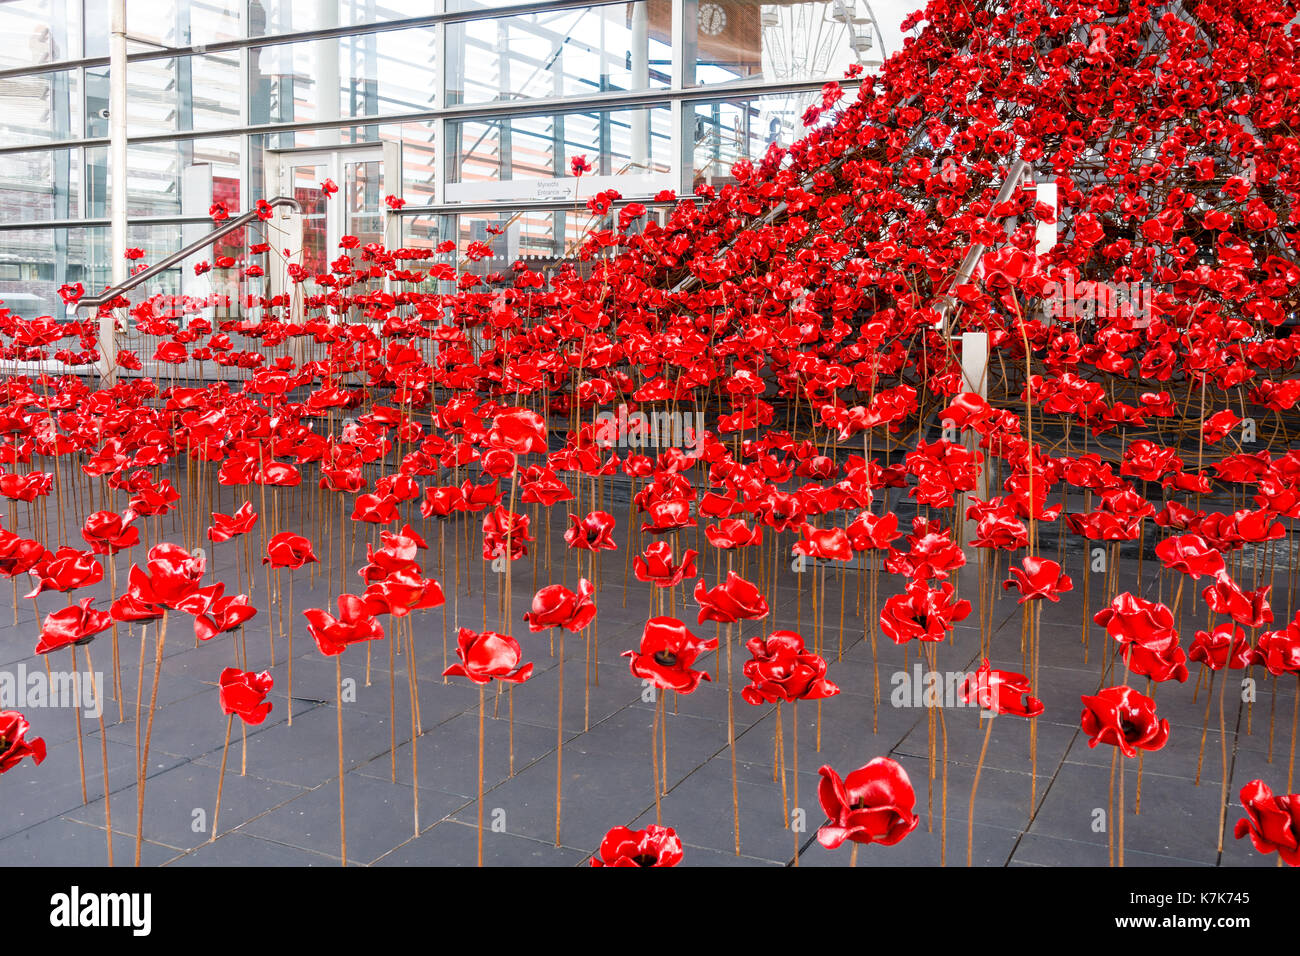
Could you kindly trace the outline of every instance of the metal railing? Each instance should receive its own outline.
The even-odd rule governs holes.
[[[190,256],[229,234],[260,220],[257,210],[252,209],[222,223],[219,227],[151,266],[131,276],[126,280],[95,295],[84,296],[74,307],[98,307],[113,300],[171,268]],[[296,199],[280,196],[267,201],[271,208],[285,207],[294,213],[302,214],[302,207]]]

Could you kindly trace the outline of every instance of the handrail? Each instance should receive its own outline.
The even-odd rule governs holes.
[[[72,307],[97,307],[118,297],[163,272],[221,238],[249,224],[254,220],[260,220],[257,209],[253,209],[226,221],[216,229],[153,265],[133,275],[118,285],[92,296],[84,296]],[[295,198],[280,196],[267,201],[270,207],[285,207],[296,213],[302,213],[302,206]]]

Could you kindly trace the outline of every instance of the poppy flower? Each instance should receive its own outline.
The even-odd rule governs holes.
[[[521,665],[522,649],[514,638],[491,631],[478,633],[466,628],[460,628],[458,638],[457,655],[462,662],[451,665],[443,672],[443,676],[463,676],[478,684],[485,684],[494,679],[520,684],[532,677],[533,663]]]
[[[570,171],[572,176],[579,177],[586,173],[591,172],[592,168],[585,155],[573,156],[570,161]]]
[[[262,560],[263,565],[269,563],[274,567],[297,570],[310,563],[319,563],[319,559],[314,554],[311,543],[306,537],[285,531],[276,534],[268,541],[266,555]]]
[[[981,709],[998,714],[1009,714],[1030,718],[1044,713],[1045,707],[1041,701],[1033,697],[1028,678],[1022,674],[991,668],[989,661],[985,658],[977,672],[968,675],[961,688],[961,700],[966,703],[977,703]]]
[[[464,499],[461,489],[453,485],[446,487],[434,487],[426,488],[424,498],[421,504],[421,515],[426,518],[437,517],[446,518],[456,511],[463,509]]]
[[[705,530],[706,537],[710,544],[721,550],[730,550],[736,548],[762,544],[762,526],[756,525],[751,529],[742,518],[724,518],[716,525],[706,525]]]
[[[634,572],[637,580],[653,582],[655,586],[663,588],[676,586],[686,578],[695,578],[697,573],[694,561],[697,554],[693,549],[686,549],[679,564],[674,562],[671,545],[665,541],[656,541],[648,545],[642,555],[636,556],[633,561]]]
[[[1134,642],[1148,644],[1161,640],[1176,639],[1173,613],[1168,607],[1161,603],[1140,598],[1127,591],[1120,594],[1112,601],[1111,606],[1096,613],[1093,618],[1096,623],[1106,628],[1108,634],[1124,645]]]
[[[1205,575],[1216,576],[1225,570],[1224,560],[1220,552],[1209,545],[1204,538],[1197,534],[1185,534],[1166,538],[1157,544],[1155,551],[1165,567],[1171,570],[1177,570],[1196,578]]]
[[[83,525],[81,532],[83,538],[95,554],[115,554],[119,551],[136,545],[139,541],[139,529],[131,525],[136,515],[129,510],[124,516],[111,511],[100,511],[89,515]]]
[[[1202,662],[1208,668],[1215,671],[1223,669],[1225,665],[1231,669],[1244,669],[1249,664],[1251,648],[1243,629],[1230,622],[1223,622],[1215,627],[1212,632],[1198,631],[1188,652],[1188,658],[1192,661]]]
[[[951,583],[944,582],[939,590],[931,590],[923,581],[910,582],[904,593],[890,596],[880,612],[880,629],[896,644],[904,644],[913,639],[924,641],[943,641],[955,623],[966,618],[972,610],[969,600],[954,600],[955,588]]]
[[[530,518],[526,515],[512,512],[499,505],[485,515],[482,523],[483,537],[483,560],[490,560],[503,555],[509,542],[509,559],[513,561],[529,554],[527,545],[534,540],[529,534]]]
[[[36,588],[24,596],[31,599],[48,590],[65,592],[96,584],[103,580],[104,574],[103,566],[96,560],[92,551],[80,551],[74,548],[64,546],[51,555],[48,551],[31,569],[29,573],[38,579]]]
[[[25,539],[10,531],[0,528],[0,574],[12,577],[29,571],[47,554],[46,550],[40,542],[32,539]]]
[[[46,745],[43,738],[25,738],[31,726],[21,713],[14,711],[0,711],[0,776],[18,765],[24,757],[30,757],[37,766],[42,763],[46,756]]]
[[[686,693],[694,692],[701,680],[712,680],[706,672],[692,670],[692,665],[702,652],[718,649],[718,639],[701,640],[689,632],[680,620],[670,617],[654,617],[646,623],[638,651],[625,651],[622,656],[630,658],[630,669],[634,676],[651,681],[656,688]]]
[[[597,610],[593,600],[594,588],[589,580],[581,578],[576,594],[563,585],[556,584],[543,587],[534,595],[531,611],[523,615],[531,631],[536,632],[559,626],[571,632],[578,632],[586,628],[594,618]]]
[[[143,599],[138,588],[131,590],[115,599],[111,604],[109,613],[112,619],[119,622],[139,622],[160,619],[165,611],[161,605]],[[139,575],[144,576],[137,567],[132,569]]]
[[[99,633],[112,626],[112,619],[108,613],[91,608],[94,598],[87,597],[81,600],[79,604],[71,605],[47,615],[40,631],[40,639],[35,649],[36,654],[44,655],[64,647],[87,644]]]
[[[215,543],[221,543],[229,541],[233,537],[250,532],[257,523],[259,516],[252,508],[251,501],[245,503],[231,515],[215,512],[211,513],[212,523],[207,532],[208,539]]]
[[[767,639],[753,638],[745,644],[752,657],[743,664],[743,675],[752,682],[742,690],[742,697],[749,703],[755,705],[785,701],[828,698],[839,693],[838,686],[825,678],[828,664],[820,655],[808,652],[800,635],[791,631],[780,630],[772,633]]]
[[[231,667],[223,670],[219,679],[219,702],[223,714],[239,716],[247,725],[260,725],[274,706],[266,698],[273,686],[273,679],[269,672],[244,671]]]
[[[642,830],[634,830],[621,826],[615,827],[608,831],[602,840],[598,852],[591,860],[591,867],[674,867],[683,859],[682,843],[673,828],[651,824]]]
[[[1104,688],[1096,696],[1081,696],[1084,707],[1081,717],[1081,728],[1089,737],[1089,747],[1096,747],[1099,742],[1118,746],[1125,757],[1136,757],[1136,749],[1155,751],[1161,749],[1169,739],[1169,720],[1157,718],[1155,702],[1150,698],[1125,685]]]
[[[864,766],[853,771],[843,779],[828,765],[820,767],[819,801],[830,822],[818,829],[817,840],[828,849],[836,849],[846,840],[858,843],[897,844],[917,827],[920,818],[914,813],[915,795],[906,771],[896,761],[883,757],[877,757]]]
[[[445,602],[445,595],[439,582],[431,578],[424,578],[417,563],[410,562],[369,583],[362,598],[373,613],[388,613],[398,617],[404,617],[412,611],[442,606]]]
[[[802,538],[791,546],[793,553],[821,560],[850,561],[853,556],[848,534],[844,528],[819,529],[806,522],[801,529]]]
[[[1235,839],[1240,839],[1248,834],[1257,851],[1264,854],[1276,851],[1281,859],[1290,866],[1300,866],[1300,794],[1275,795],[1263,781],[1257,779],[1246,784],[1240,792],[1240,799],[1248,817],[1238,820],[1234,828]],[[0,740],[3,740],[3,715],[0,715]],[[0,751],[0,761],[4,757]],[[5,769],[0,762],[0,770]]]
[[[1003,582],[1004,589],[1017,588],[1021,594],[1018,604],[1024,604],[1027,600],[1047,598],[1053,602],[1060,602],[1060,593],[1072,590],[1073,585],[1070,577],[1062,573],[1060,565],[1054,561],[1027,554],[1022,560],[1022,568],[1009,567],[1012,578]]]
[[[1187,658],[1175,634],[1149,642],[1134,641],[1121,644],[1121,654],[1133,674],[1150,677],[1153,681],[1162,682],[1172,679],[1184,683],[1189,675],[1186,665]]]
[[[224,584],[217,582],[211,601],[195,615],[195,635],[198,640],[206,641],[219,634],[231,631],[245,623],[257,614],[257,609],[249,604],[249,596],[245,594],[223,596]]]
[[[700,606],[697,622],[713,621],[723,623],[733,623],[739,620],[758,620],[766,617],[769,612],[769,605],[757,587],[733,571],[729,571],[726,581],[711,589],[707,589],[703,580],[697,582],[694,592],[695,599]]]
[[[569,514],[570,528],[563,534],[567,547],[594,552],[601,550],[616,550],[618,546],[611,536],[615,526],[615,518],[605,511],[592,511],[585,518],[579,519],[575,514]]]
[[[546,424],[544,419],[534,411],[520,408],[498,413],[494,418],[492,427],[487,436],[487,442],[490,447],[507,450],[516,454],[524,454],[534,452],[546,452],[548,447]]]
[[[337,618],[321,609],[309,609],[302,611],[308,622],[308,629],[323,655],[332,656],[340,654],[351,644],[369,640],[383,639],[385,635],[381,624],[361,597],[346,593],[338,596],[337,602],[339,611]]]
[[[1294,621],[1284,629],[1264,632],[1259,635],[1254,648],[1250,652],[1249,663],[1263,665],[1271,675],[1295,674],[1300,675],[1300,623]]]
[[[909,552],[892,552],[886,560],[885,567],[889,572],[906,576],[916,581],[925,581],[932,577],[946,579],[951,572],[965,565],[966,560],[959,545],[951,538],[951,529],[941,529],[936,523],[919,516],[913,520],[914,533],[906,538],[911,548]]]
[[[351,515],[351,520],[380,524],[384,524],[398,520],[400,516],[397,510],[398,502],[397,498],[391,494],[381,496],[376,494],[358,494],[354,501],[354,509]]]
[[[1226,614],[1245,627],[1258,627],[1273,621],[1274,617],[1267,599],[1271,589],[1270,584],[1251,591],[1243,591],[1225,570],[1215,575],[1215,582],[1202,590],[1202,597],[1213,612]]]

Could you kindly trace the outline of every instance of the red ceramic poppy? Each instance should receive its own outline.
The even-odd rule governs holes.
[[[716,525],[705,526],[706,537],[710,544],[721,550],[729,550],[735,548],[762,544],[762,528],[757,525],[751,529],[742,518],[724,518]]]
[[[96,560],[92,551],[82,551],[69,547],[61,547],[53,554],[47,552],[28,572],[37,579],[37,587],[24,597],[31,598],[50,590],[65,592],[99,583],[104,577],[103,566]]]
[[[314,554],[310,541],[304,536],[286,531],[274,535],[267,543],[266,555],[262,559],[263,564],[270,563],[273,567],[297,570],[310,563],[319,563],[319,559]]]
[[[920,818],[914,813],[915,795],[907,774],[900,764],[888,758],[877,757],[864,766],[850,773],[842,780],[830,766],[820,767],[819,801],[830,822],[818,829],[817,840],[828,849],[835,849],[847,840],[857,843],[897,844],[917,827]]]
[[[485,516],[482,523],[483,535],[483,559],[489,560],[506,555],[508,542],[508,558],[513,561],[528,555],[528,544],[534,540],[529,534],[530,518],[526,515],[512,512],[501,506],[497,506]]]
[[[1047,598],[1053,602],[1060,602],[1060,593],[1072,590],[1073,585],[1070,577],[1062,573],[1062,569],[1057,562],[1037,556],[1029,555],[1022,558],[1022,568],[1009,568],[1012,578],[1002,583],[1005,590],[1017,587],[1021,594],[1018,604],[1023,604],[1029,600]]]
[[[1252,591],[1243,591],[1226,571],[1221,571],[1215,577],[1215,582],[1202,590],[1202,597],[1213,612],[1228,614],[1236,621],[1246,627],[1258,627],[1273,621],[1273,614],[1267,599],[1272,585],[1265,585]]]
[[[62,647],[87,644],[99,633],[112,626],[112,620],[109,614],[92,608],[93,598],[87,597],[78,604],[69,606],[47,615],[41,629],[39,642],[34,650],[36,654],[47,654]]]
[[[639,651],[625,651],[622,656],[630,658],[630,669],[634,676],[651,681],[657,688],[685,693],[693,692],[702,680],[712,680],[706,672],[693,670],[692,665],[702,652],[718,649],[718,639],[701,640],[689,632],[680,620],[670,617],[656,617],[650,619],[645,626]]]
[[[225,542],[236,536],[248,533],[256,525],[259,515],[253,511],[251,502],[246,502],[232,515],[227,515],[215,512],[211,515],[212,523],[207,532],[208,539],[215,543]]]
[[[30,757],[36,765],[42,764],[46,756],[46,744],[42,738],[27,739],[26,735],[30,730],[30,725],[21,713],[14,711],[0,711],[0,776],[17,766],[25,757]]]
[[[128,593],[133,600],[133,605],[142,604],[175,609],[198,589],[207,563],[202,553],[195,555],[176,544],[164,542],[152,548],[148,553],[145,570],[134,564],[130,570]]]
[[[615,525],[615,518],[605,511],[592,511],[582,520],[573,514],[569,514],[570,528],[563,534],[568,547],[593,552],[601,550],[616,550],[618,546],[612,536]]]
[[[219,634],[231,631],[241,626],[257,614],[257,609],[251,606],[248,595],[243,594],[223,596],[224,585],[219,581],[215,586],[215,592],[207,606],[195,614],[195,632],[197,640],[206,641]]]
[[[536,632],[556,627],[575,632],[585,629],[595,617],[597,609],[593,599],[594,587],[589,580],[581,578],[576,594],[563,585],[555,584],[541,588],[534,596],[531,611],[523,615],[531,631]]]
[[[999,714],[1008,714],[1031,718],[1043,714],[1045,705],[1032,695],[1029,679],[1023,674],[991,668],[989,661],[984,659],[979,669],[967,677],[961,688],[961,698],[966,704],[975,703],[984,710]]]
[[[752,682],[742,690],[742,698],[754,705],[784,701],[827,698],[840,693],[838,686],[825,678],[828,664],[821,656],[807,651],[802,638],[795,631],[775,631],[766,639],[753,637],[745,644],[752,657],[742,665],[744,676]]]
[[[139,529],[132,525],[136,514],[128,510],[124,516],[110,511],[99,511],[88,516],[80,532],[94,554],[115,554],[119,551],[136,545],[139,541]]]
[[[493,448],[503,449],[518,454],[547,451],[547,433],[545,420],[535,412],[521,408],[500,412],[494,417],[493,426],[487,436],[487,444]]]
[[[1218,625],[1210,632],[1198,631],[1188,652],[1188,659],[1201,662],[1211,670],[1221,670],[1226,666],[1231,669],[1243,669],[1249,664],[1251,648],[1243,629],[1230,622],[1225,622]]]
[[[1240,792],[1240,800],[1248,816],[1237,821],[1234,828],[1234,836],[1239,839],[1248,834],[1257,851],[1265,855],[1275,851],[1288,866],[1300,866],[1300,794],[1275,795],[1263,781],[1257,779],[1246,784]],[[0,739],[3,739],[3,726],[0,722]]]
[[[758,620],[766,617],[769,612],[768,603],[757,587],[733,571],[729,571],[726,580],[712,589],[707,589],[703,580],[698,581],[693,595],[700,606],[698,624],[709,620],[723,623],[733,623],[739,620]]]
[[[1167,537],[1157,545],[1155,550],[1165,567],[1171,570],[1178,570],[1195,578],[1205,575],[1216,576],[1224,571],[1225,565],[1221,553],[1210,545],[1197,533]]]
[[[971,603],[966,599],[954,600],[955,588],[951,583],[944,582],[938,590],[932,590],[921,581],[910,582],[904,593],[889,597],[880,613],[880,628],[895,644],[904,644],[913,639],[935,642],[944,640],[955,623],[966,618],[971,613]]]
[[[260,725],[274,706],[266,698],[273,686],[273,680],[269,672],[258,673],[231,668],[225,668],[219,677],[219,702],[223,714],[239,716],[247,725]]]
[[[1172,611],[1162,603],[1146,600],[1126,591],[1120,594],[1112,601],[1111,606],[1096,613],[1093,618],[1096,623],[1105,627],[1109,635],[1123,644],[1131,643],[1152,644],[1158,641],[1177,638]]]
[[[457,655],[462,663],[452,664],[444,671],[443,676],[463,676],[478,684],[485,684],[495,679],[513,683],[521,683],[531,678],[533,663],[521,665],[522,649],[514,638],[491,631],[479,633],[461,627],[458,637]]]
[[[914,519],[914,532],[906,538],[911,548],[909,552],[892,552],[886,560],[886,569],[892,573],[904,575],[915,581],[925,581],[932,577],[946,579],[951,572],[965,565],[966,560],[959,545],[951,539],[951,530],[941,528],[938,523],[918,517]]]
[[[308,622],[308,629],[323,655],[332,656],[342,653],[351,644],[369,640],[383,639],[385,635],[382,626],[368,606],[363,598],[350,594],[340,594],[337,601],[340,614],[336,617],[320,609],[309,609],[302,611]]]
[[[598,853],[591,860],[591,867],[666,867],[675,866],[683,859],[682,843],[672,828],[652,824],[642,830],[634,830],[620,826],[609,830],[602,840]]]
[[[1258,637],[1255,647],[1250,651],[1249,663],[1263,665],[1271,675],[1295,674],[1300,675],[1300,614],[1296,619],[1284,629],[1264,632]]]
[[[17,534],[0,528],[0,574],[12,577],[25,573],[35,567],[47,553],[44,547],[39,541],[21,538]]]
[[[655,541],[648,545],[642,555],[636,556],[633,561],[634,572],[637,580],[651,582],[658,587],[672,587],[678,585],[686,578],[694,578],[697,573],[694,561],[697,554],[694,550],[688,549],[684,552],[680,563],[674,562],[671,545],[666,541]]]
[[[1080,697],[1085,707],[1081,717],[1081,728],[1089,737],[1089,747],[1095,747],[1100,743],[1118,746],[1125,757],[1135,757],[1137,749],[1155,751],[1161,749],[1169,739],[1169,721],[1157,718],[1155,702],[1150,698],[1125,685],[1104,688],[1097,695]]]

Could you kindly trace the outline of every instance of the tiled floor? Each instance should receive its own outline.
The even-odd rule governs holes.
[[[918,649],[864,641],[856,572],[826,574],[824,638],[839,696],[798,707],[798,775],[794,776],[794,713],[785,712],[785,791],[773,772],[775,708],[751,706],[740,698],[744,639],[779,628],[797,629],[811,642],[812,574],[795,575],[782,565],[770,619],[744,625],[732,650],[741,855],[734,853],[724,654],[704,661],[714,678],[693,694],[667,700],[667,770],[660,812],[686,843],[685,865],[848,865],[849,849],[827,851],[816,842],[818,767],[827,763],[843,774],[882,754],[899,760],[915,784],[920,826],[897,846],[863,848],[858,865],[964,864],[972,780],[983,736],[975,708],[947,709],[932,741],[925,708],[890,704],[897,674],[913,674]],[[152,731],[141,860],[144,865],[338,865],[340,855],[334,662],[319,655],[300,617],[302,608],[327,605],[322,578],[294,574],[293,719],[289,726],[287,644],[278,634],[273,665],[261,572],[252,599],[262,612],[245,629],[250,664],[275,676],[274,709],[264,724],[232,739],[215,842],[211,832],[226,722],[217,707],[216,676],[235,659],[228,635],[196,648],[185,615],[171,615]],[[563,799],[559,846],[555,834],[558,663],[546,634],[530,634],[521,620],[535,587],[531,559],[515,565],[513,632],[536,667],[533,679],[507,693],[488,688],[485,724],[484,859],[490,865],[574,865],[586,862],[608,828],[655,821],[649,735],[655,708],[618,654],[637,645],[649,603],[648,591],[633,580],[624,593],[624,553],[601,557],[597,660],[588,665],[584,640],[568,638],[563,723]],[[476,856],[478,692],[464,680],[443,681],[443,610],[413,618],[421,731],[413,745],[407,654],[396,654],[390,679],[388,641],[353,647],[343,657],[343,726],[348,863],[473,865]],[[1081,643],[1083,555],[1065,560],[1077,589],[1043,610],[1038,694],[1046,703],[1032,760],[1028,722],[1011,716],[996,719],[976,796],[973,856],[978,865],[1107,865],[1118,821],[1109,806],[1111,749],[1091,749],[1079,728],[1080,696],[1100,686],[1105,633],[1091,627],[1087,660]],[[1284,793],[1295,686],[1257,678],[1260,694],[1250,714],[1233,687],[1226,704],[1228,796],[1224,850],[1216,846],[1223,760],[1215,706],[1200,753],[1207,692],[1189,683],[1157,688],[1158,711],[1174,725],[1169,745],[1141,761],[1141,812],[1135,804],[1139,762],[1125,766],[1125,863],[1148,865],[1275,865],[1231,834],[1242,784],[1259,777]],[[98,722],[86,719],[81,728],[86,784],[83,801],[74,710],[27,707],[34,734],[46,738],[50,756],[40,768],[26,762],[0,779],[0,865],[107,863],[103,756]],[[115,864],[132,862],[136,816],[136,693],[141,628],[122,628],[119,637],[125,722],[114,699],[104,712]],[[0,671],[43,670],[30,601],[20,601],[19,622],[0,609]],[[978,568],[969,567],[959,576],[961,594],[977,601],[976,610],[937,651],[940,670],[965,671],[979,664]],[[483,626],[479,557],[462,551],[461,594],[448,582],[447,625]],[[992,613],[994,666],[1021,671],[1021,611],[1001,591]],[[576,572],[562,561],[561,512],[553,528],[551,579],[576,585]],[[1187,590],[1183,603],[1185,645],[1205,617]],[[233,592],[232,546],[216,545],[216,574]],[[714,625],[694,626],[694,601],[679,598],[678,613],[699,635],[714,635]],[[92,646],[96,667],[109,669],[112,645],[106,632]],[[1170,592],[1148,557],[1143,590]],[[147,716],[155,634],[151,627],[143,683]],[[504,576],[488,574],[489,625],[497,627],[495,589]],[[873,668],[883,694],[873,733]],[[1128,558],[1120,588],[1134,588],[1135,559]],[[700,568],[710,586],[718,577],[711,553]],[[1287,620],[1287,595],[1274,592],[1278,621]],[[42,614],[63,604],[61,595],[41,595]],[[426,573],[438,575],[436,546],[424,555]],[[1103,585],[1099,573],[1089,582],[1094,611]],[[898,584],[882,573],[880,601]],[[1270,710],[1275,710],[1272,762],[1268,761]],[[841,586],[847,587],[839,658]],[[107,584],[88,590],[106,604]],[[620,544],[627,507],[619,504]],[[49,665],[70,666],[62,651]]]

